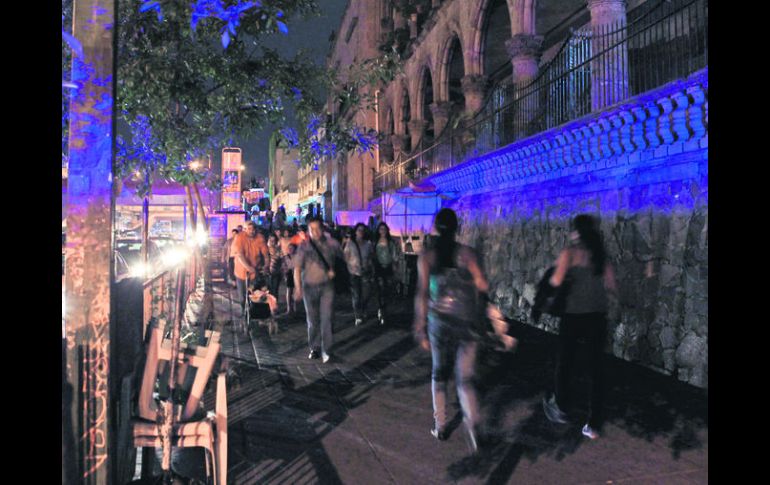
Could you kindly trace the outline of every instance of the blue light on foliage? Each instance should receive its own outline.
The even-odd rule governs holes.
[[[357,152],[361,154],[368,152],[373,155],[372,150],[377,144],[377,135],[375,130],[369,130],[366,132],[362,131],[359,126],[354,126],[351,130],[351,137],[355,143]]]
[[[84,54],[83,53],[83,49],[81,43],[73,36],[62,30],[62,37],[76,56],[82,58]]]
[[[297,101],[299,101],[302,99],[302,95],[301,90],[295,87],[292,87],[291,90],[292,91],[294,95],[294,99]]]
[[[318,129],[321,123],[321,118],[315,114],[311,116],[310,120],[307,125],[307,132],[312,135],[318,135]]]
[[[158,1],[148,0],[143,0],[143,4],[139,8],[139,12],[142,13],[151,10],[156,10],[157,18],[159,22],[163,20],[163,16],[162,12],[161,7]]]
[[[241,15],[248,10],[255,8],[262,8],[262,4],[257,1],[245,2],[241,2],[225,7],[221,0],[197,0],[193,5],[193,10],[190,22],[190,27],[194,32],[200,21],[206,18],[213,17],[225,22],[225,26],[221,29],[222,37],[222,46],[226,49],[230,44],[230,40],[237,35],[237,29],[241,22]],[[285,35],[289,33],[289,29],[284,22],[277,20],[275,21],[279,31]],[[283,12],[280,10],[274,15],[278,18],[283,18]],[[145,10],[155,7],[156,2],[150,2],[151,6],[146,7]],[[266,20],[268,15],[262,14],[262,20]],[[156,7],[160,10],[160,5]]]
[[[295,147],[299,145],[299,139],[297,131],[293,128],[286,128],[278,131],[284,139],[288,143],[290,147]]]

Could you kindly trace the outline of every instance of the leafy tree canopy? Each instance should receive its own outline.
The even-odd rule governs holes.
[[[286,113],[289,106],[293,109],[301,129],[287,128],[281,132],[286,144],[300,147],[302,164],[313,163],[344,150],[369,151],[377,142],[377,133],[355,126],[351,116],[334,118],[326,116],[321,100],[325,86],[339,97],[343,114],[373,107],[373,98],[366,87],[389,81],[399,69],[397,55],[391,53],[349,68],[343,84],[337,74],[320,68],[302,52],[289,59],[264,44],[265,36],[289,32],[292,17],[319,15],[317,0],[272,0],[266,1],[216,0],[176,1],[129,0],[118,3],[117,92],[118,123],[130,127],[130,137],[117,137],[116,177],[137,177],[139,195],[149,194],[155,176],[185,184],[203,181],[210,186],[219,184],[218,178],[197,167],[191,166],[191,162],[227,145],[237,145],[239,140],[270,124],[287,126]],[[63,96],[63,157],[66,152],[66,96]],[[63,64],[68,63],[69,50],[63,42]],[[71,8],[71,0],[63,0],[63,12]]]

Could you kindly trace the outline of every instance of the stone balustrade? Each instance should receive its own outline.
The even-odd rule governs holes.
[[[444,191],[470,193],[497,189],[529,183],[529,177],[537,177],[541,180],[557,178],[595,168],[600,161],[605,166],[626,166],[650,157],[658,158],[673,154],[702,150],[707,147],[707,117],[705,105],[707,94],[707,69],[690,76],[687,80],[674,82],[603,111],[519,141],[502,148],[467,161],[451,169],[429,177],[427,181]],[[483,164],[489,158],[497,160],[495,164]]]
[[[607,349],[618,357],[638,363],[699,387],[708,387],[708,69],[596,113],[482,155],[425,179],[442,192],[458,196],[448,204],[456,210],[461,220],[460,240],[476,248],[483,257],[492,297],[509,316],[531,324],[530,312],[538,281],[568,241],[569,220],[579,212],[599,215],[610,262],[616,270],[620,293],[616,316],[609,323]],[[558,320],[545,316],[536,326],[549,331],[557,331]]]

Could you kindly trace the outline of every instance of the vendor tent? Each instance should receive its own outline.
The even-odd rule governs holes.
[[[392,235],[410,235],[420,233],[430,233],[434,216],[441,209],[443,196],[437,192],[417,192],[406,189],[392,193],[382,193],[383,220],[389,225]]]

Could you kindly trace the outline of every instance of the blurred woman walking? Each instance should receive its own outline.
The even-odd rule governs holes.
[[[366,303],[368,300],[368,283],[372,270],[372,247],[371,242],[366,239],[366,226],[362,223],[358,223],[343,248],[343,252],[350,276],[352,300],[356,327],[365,321],[366,315]]]
[[[397,245],[391,236],[389,227],[385,222],[381,222],[377,228],[377,232],[374,239],[375,243],[374,271],[378,290],[378,318],[381,325],[384,325],[386,320],[387,301],[391,293],[395,265],[397,260]]]
[[[556,263],[556,269],[549,282],[554,288],[565,284],[566,298],[565,312],[560,323],[558,353],[555,377],[555,394],[543,400],[544,411],[549,420],[559,423],[567,423],[566,413],[562,410],[569,406],[569,387],[572,367],[579,337],[587,339],[590,356],[591,394],[590,412],[587,422],[582,429],[582,434],[591,439],[597,439],[602,420],[604,386],[602,360],[607,328],[608,292],[614,296],[617,292],[614,270],[608,261],[597,219],[585,214],[574,217],[569,245],[561,251]]]
[[[479,306],[487,300],[488,284],[480,268],[477,255],[473,249],[454,241],[458,225],[457,216],[451,209],[445,208],[439,211],[435,218],[434,225],[439,235],[431,249],[424,251],[418,258],[418,286],[415,301],[415,313],[414,328],[415,338],[424,350],[430,350],[432,357],[432,389],[434,425],[431,431],[433,436],[442,441],[448,438],[446,405],[447,385],[454,369],[458,396],[473,449],[478,450],[480,434],[479,404],[473,381],[478,345],[477,334],[471,331],[475,321],[479,318]],[[427,320],[427,336],[425,331]]]

